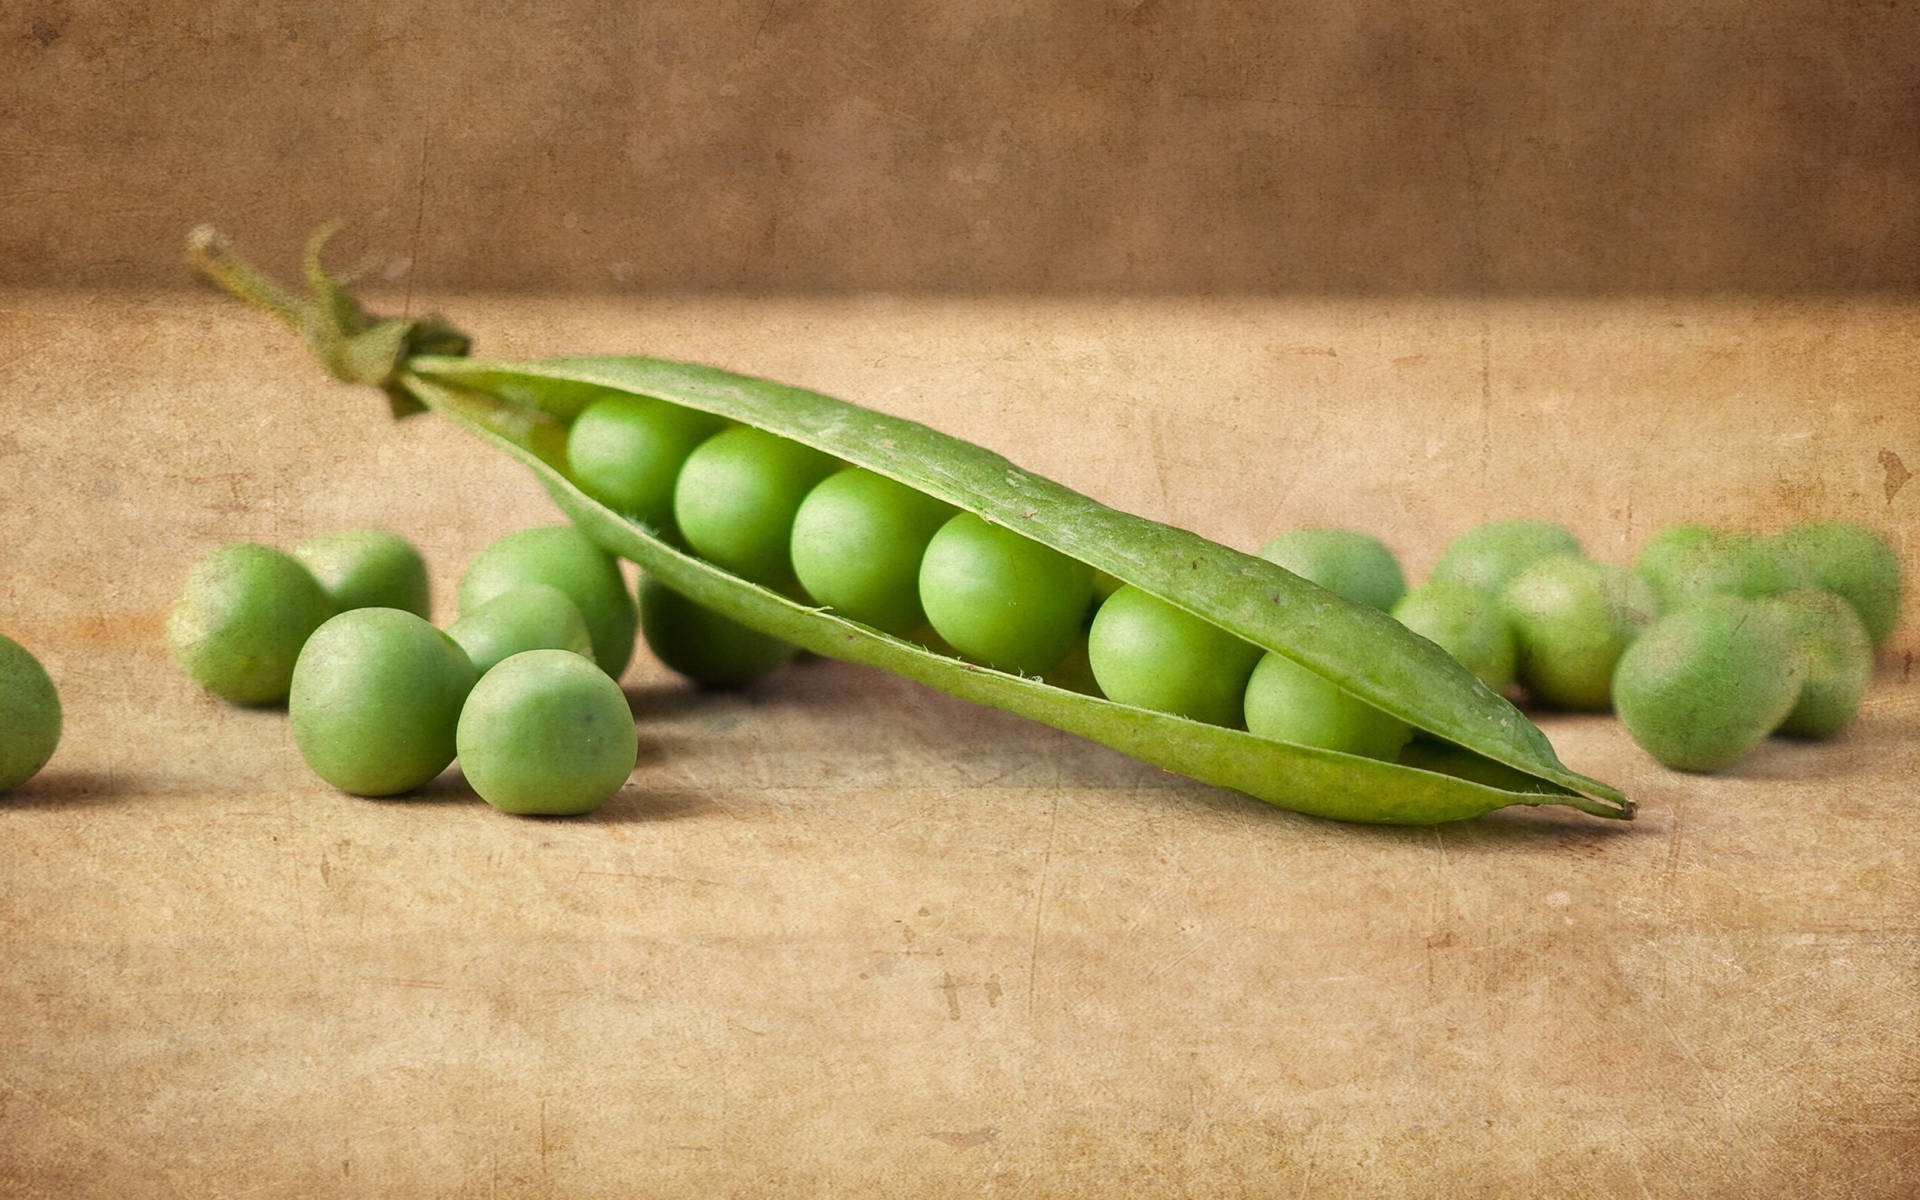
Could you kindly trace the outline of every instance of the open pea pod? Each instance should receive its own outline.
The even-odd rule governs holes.
[[[1176,528],[1124,513],[1020,468],[998,454],[921,425],[816,393],[710,367],[641,357],[562,358],[524,364],[463,358],[464,340],[435,318],[414,322],[376,321],[362,313],[318,266],[319,238],[309,249],[310,300],[295,298],[245,265],[211,231],[196,231],[189,259],[216,283],[279,314],[300,330],[336,376],[383,387],[398,414],[425,408],[439,412],[527,465],[569,518],[596,541],[700,604],[822,655],[887,669],[966,700],[998,707],[1094,740],[1171,771],[1301,812],[1348,821],[1423,825],[1466,819],[1509,805],[1564,805],[1606,818],[1631,818],[1635,805],[1617,790],[1565,768],[1539,729],[1439,648],[1378,611],[1342,599],[1282,568]],[[1396,764],[1290,743],[1111,701],[955,659],[740,579],[678,549],[586,496],[564,474],[564,430],[585,406],[613,391],[651,397],[715,414],[801,442],[1006,526],[1283,656],[1429,735]]]

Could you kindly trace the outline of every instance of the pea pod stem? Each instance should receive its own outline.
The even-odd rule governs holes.
[[[384,372],[365,367],[355,378],[454,420],[528,466],[567,516],[597,541],[690,598],[743,623],[819,653],[893,671],[970,701],[993,705],[1096,740],[1151,763],[1294,810],[1348,821],[1421,824],[1467,819],[1507,805],[1558,804],[1605,818],[1629,819],[1634,803],[1615,789],[1565,768],[1539,729],[1450,658],[1385,615],[1342,600],[1270,563],[1171,527],[1123,513],[1021,469],[997,454],[918,424],[811,392],[712,368],[648,358],[553,359],[538,363],[498,363],[429,352],[452,343],[444,324],[427,331],[409,329]],[[769,430],[896,480],[1013,529],[1195,614],[1267,650],[1286,655],[1361,699],[1451,745],[1414,765],[1379,761],[1278,741],[1113,702],[950,658],[739,579],[668,544],[597,503],[567,478],[560,449],[566,425],[585,405],[611,391],[658,398]],[[331,366],[340,345],[381,326],[345,307],[310,262],[312,301],[257,287],[258,273],[235,271],[228,250],[214,281],[296,325]]]

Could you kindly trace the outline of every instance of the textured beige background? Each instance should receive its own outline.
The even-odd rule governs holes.
[[[0,1187],[5,1197],[1241,1196],[1396,1195],[1902,1198],[1920,1185],[1920,834],[1912,815],[1920,754],[1913,601],[1858,725],[1833,745],[1772,744],[1713,779],[1660,770],[1607,718],[1541,718],[1566,762],[1625,787],[1644,807],[1631,827],[1542,812],[1435,830],[1378,830],[1302,819],[1148,769],[1086,743],[871,672],[815,661],[737,697],[694,697],[643,655],[625,678],[643,733],[634,780],[592,819],[541,823],[492,813],[451,774],[417,798],[366,802],[320,786],[298,760],[281,714],[237,711],[198,695],[164,656],[160,625],[187,564],[216,543],[382,521],[421,541],[446,604],[466,557],[497,534],[554,516],[516,466],[435,418],[392,424],[378,396],[328,383],[286,334],[211,296],[0,295],[5,628],[41,653],[67,698],[68,738],[44,776],[0,801]],[[1806,516],[1853,514],[1888,527],[1913,570],[1918,490],[1882,462],[1916,457],[1914,306],[1879,303],[690,300],[644,302],[443,297],[497,354],[648,348],[818,386],[976,438],[1112,502],[1248,547],[1286,524],[1339,520],[1379,531],[1421,576],[1448,535],[1491,514],[1561,517],[1601,556],[1621,560],[1657,525],[1682,516],[1763,529]]]
[[[721,0],[705,3],[293,0],[14,0],[0,19],[0,282],[176,282],[172,244],[191,223],[212,218],[273,242],[337,216],[397,274],[425,287],[1370,291],[1914,290],[1920,283],[1920,15],[1911,1],[1598,0],[1592,3],[1240,3],[1233,0],[906,0]]]

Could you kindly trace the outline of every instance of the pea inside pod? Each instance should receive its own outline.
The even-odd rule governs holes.
[[[1600,816],[1626,818],[1634,806],[1614,788],[1565,768],[1537,728],[1440,649],[1378,611],[1333,595],[1278,567],[1184,531],[1118,511],[1022,469],[999,455],[920,425],[797,388],[697,365],[644,358],[568,358],[539,363],[480,362],[437,351],[451,341],[444,322],[381,322],[362,313],[314,266],[320,296],[309,302],[289,295],[240,261],[216,234],[200,233],[192,257],[209,277],[239,294],[297,318],[335,372],[451,418],[528,467],[581,530],[693,601],[752,629],[822,654],[898,672],[967,700],[989,704],[1089,737],[1167,769],[1304,812],[1347,820],[1416,823],[1464,819],[1510,804],[1563,803]],[[961,516],[1010,532],[1067,560],[1075,598],[1069,621],[1077,635],[1091,599],[1095,571],[1159,597],[1268,652],[1278,652],[1373,709],[1447,744],[1416,767],[1273,739],[1074,692],[1001,665],[962,661],[841,616],[671,545],[583,493],[541,448],[580,411],[579,395],[610,390],[669,400],[804,445],[829,459],[873,471],[956,507]],[[922,600],[930,618],[938,618],[925,584],[937,534],[922,568]],[[1472,767],[1476,761],[1504,764],[1515,776]]]

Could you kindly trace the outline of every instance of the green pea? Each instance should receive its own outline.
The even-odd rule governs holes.
[[[926,621],[918,596],[919,565],[932,535],[955,513],[953,506],[869,470],[850,468],[827,477],[810,491],[795,514],[791,538],[792,568],[807,596],[839,614],[890,633],[906,634]]]
[[[673,502],[675,482],[687,457],[700,444],[724,429],[725,419],[654,398],[616,394],[591,404],[574,420],[567,433],[566,454],[569,474],[583,491],[622,515],[669,536],[674,535]]]
[[[1379,539],[1365,533],[1342,529],[1297,529],[1275,536],[1260,549],[1259,556],[1346,598],[1388,612],[1407,590],[1402,569],[1389,548]]]
[[[1800,656],[1786,627],[1771,612],[1754,601],[1731,594],[1709,592],[1655,621],[1619,659],[1613,690],[1617,715],[1638,744],[1663,765],[1686,771],[1712,771],[1731,764],[1763,740],[1792,711],[1800,690]]]
[[[471,561],[458,589],[458,604],[462,616],[509,590],[533,583],[550,584],[568,595],[586,623],[592,642],[594,659],[609,676],[618,679],[631,660],[637,621],[636,606],[615,559],[578,529],[569,525],[533,528],[510,533],[485,548]]]
[[[58,745],[62,730],[62,710],[58,694],[47,672],[32,654],[16,642],[0,634],[0,793],[25,782],[45,767]]]
[[[519,653],[500,662],[475,684],[458,717],[456,742],[462,773],[477,794],[496,809],[522,815],[580,815],[597,809],[626,782],[636,763],[637,737],[631,710],[618,684],[582,656],[564,650],[538,649]]]
[[[167,639],[171,652],[184,671],[203,688],[230,701],[247,705],[278,704],[286,699],[294,665],[309,635],[338,610],[308,568],[292,557],[273,548],[251,543],[234,543],[217,548],[194,565],[168,618]]]
[[[814,486],[841,465],[835,459],[798,442],[743,425],[713,436],[688,455],[674,488],[674,514],[686,543],[699,555],[730,573],[780,591],[795,587],[790,547],[796,511]]]
[[[1785,626],[1802,656],[1803,679],[1795,705],[1776,732],[1798,737],[1822,738],[1834,735],[1851,723],[1871,682],[1874,666],[1874,648],[1862,622],[1850,604],[1834,593],[1818,589],[1799,589],[1768,598],[1762,604]]]
[[[295,545],[292,555],[306,565],[340,611],[366,607],[396,608],[424,617],[431,617],[428,569],[419,551],[409,541],[390,531],[377,528],[364,528],[321,534]]]
[[[1554,707],[1577,710],[1603,710],[1608,706],[1614,669],[1623,653],[1655,615],[1658,606],[1647,583],[1629,570],[1571,554],[1557,554],[1532,562],[1513,578],[1500,598],[1515,637],[1517,678],[1538,702]]]
[[[393,795],[418,788],[437,776],[454,758],[456,727],[462,704],[476,681],[474,666],[457,643],[419,616],[396,609],[366,608],[339,614],[317,629],[300,654],[289,698],[289,715],[295,742],[311,770],[342,791],[369,796]]]
[[[639,588],[640,626],[649,649],[661,663],[705,688],[734,688],[744,686],[789,661],[797,650],[792,644],[756,631],[700,605],[651,577],[644,577]]]
[[[1259,736],[1392,762],[1413,734],[1409,725],[1361,701],[1329,681],[1280,654],[1268,652],[1260,658],[1249,678],[1244,698],[1246,729]]]
[[[1432,580],[1406,593],[1391,611],[1393,616],[1408,628],[1440,646],[1498,693],[1515,682],[1516,644],[1505,613],[1496,600],[1461,583],[1445,580]]]
[[[1699,531],[1699,527],[1682,527],[1684,531],[1651,541],[1636,558],[1635,570],[1647,581],[1662,609],[1677,607],[1702,594],[1729,594],[1755,598],[1786,591],[1804,581],[1802,574],[1776,553],[1768,543],[1752,535],[1739,532]]]
[[[1053,549],[971,513],[961,513],[945,523],[930,541],[920,569],[919,589],[922,605],[934,630],[965,657],[1010,673],[1040,677],[1062,660],[1080,635],[1083,619],[1093,595],[1092,568]]]
[[[1457,582],[1497,597],[1516,574],[1532,562],[1551,555],[1581,553],[1577,537],[1560,524],[1529,520],[1502,520],[1480,524],[1458,535],[1443,551],[1429,578]]]
[[[1240,727],[1247,681],[1262,652],[1258,647],[1137,587],[1121,586],[1099,606],[1085,643],[1090,667],[1101,694],[1117,702],[1174,714],[1217,725]]]
[[[467,653],[477,673],[483,676],[505,658],[534,649],[555,649],[576,653],[593,661],[591,636],[577,606],[564,592],[547,584],[530,584],[504,591],[453,622],[446,631]]]
[[[1850,521],[1811,522],[1785,530],[1774,539],[1776,554],[1799,571],[1805,584],[1834,592],[1853,606],[1876,650],[1884,644],[1899,618],[1902,593],[1902,569],[1888,542],[1877,532]]]

